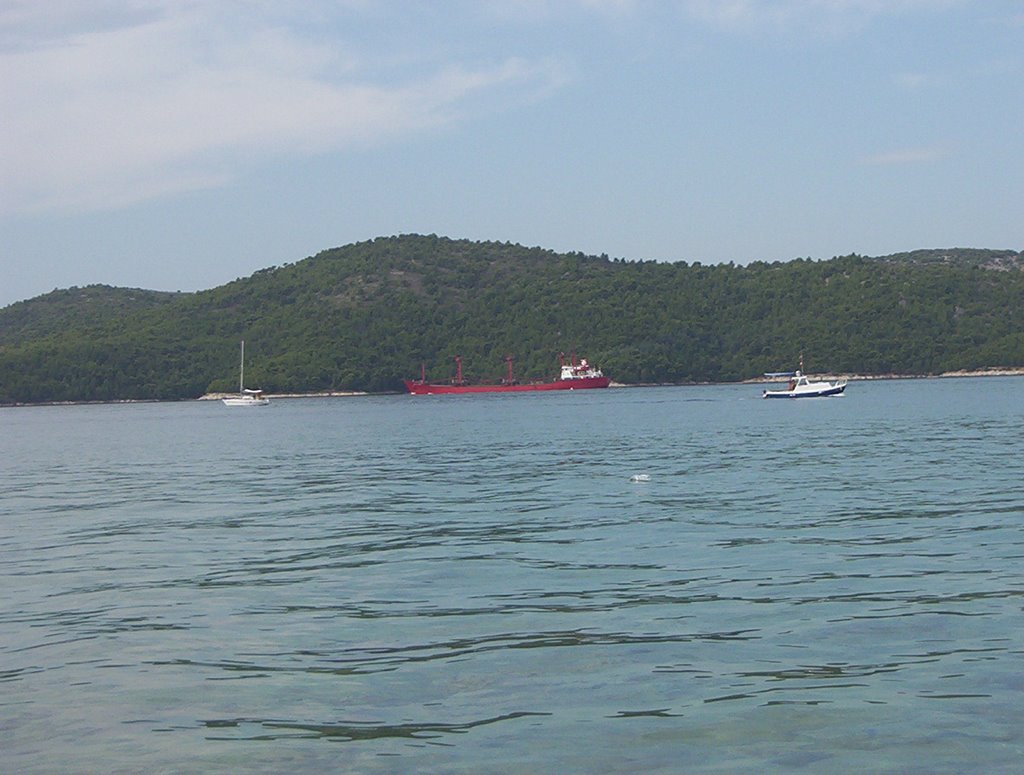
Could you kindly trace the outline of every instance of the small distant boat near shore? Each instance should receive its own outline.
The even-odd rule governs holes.
[[[578,363],[574,355],[567,364],[564,354],[559,354],[560,372],[558,378],[548,382],[533,382],[521,383],[516,380],[513,373],[513,357],[506,356],[507,377],[499,383],[491,384],[471,384],[463,378],[461,357],[456,356],[456,377],[449,382],[431,383],[425,379],[425,365],[421,365],[421,376],[419,380],[404,380],[408,393],[417,395],[479,393],[595,389],[608,387],[611,379],[603,375],[602,371],[588,363],[587,359],[581,359]]]
[[[790,378],[785,388],[776,390],[763,389],[762,398],[800,398],[834,396],[843,393],[847,384],[845,380],[828,381],[824,380],[811,380],[799,370],[792,372],[776,372],[766,373],[765,376],[771,378],[786,377]]]
[[[263,395],[263,391],[256,389],[245,389],[237,396],[222,399],[223,403],[228,406],[237,407],[264,406],[269,404],[269,398]]]
[[[221,399],[226,406],[235,407],[249,407],[264,406],[269,404],[269,399],[263,395],[262,389],[248,389],[244,387],[244,339],[241,344],[239,395]]]
[[[824,380],[818,379],[812,380],[803,373],[803,355],[800,359],[800,369],[792,372],[769,372],[764,374],[767,379],[789,378],[785,388],[772,390],[765,388],[762,394],[762,398],[807,398],[832,396],[842,394],[847,384],[847,380]]]

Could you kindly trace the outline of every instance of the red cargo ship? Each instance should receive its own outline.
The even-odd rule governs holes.
[[[503,392],[523,392],[607,388],[611,380],[584,359],[577,363],[574,356],[569,364],[565,362],[564,355],[560,354],[561,371],[558,379],[548,382],[518,383],[513,376],[512,356],[507,357],[507,378],[496,384],[470,384],[463,378],[461,357],[456,356],[456,377],[449,383],[428,383],[425,377],[425,366],[421,366],[421,378],[417,380],[404,380],[408,392],[415,395]]]

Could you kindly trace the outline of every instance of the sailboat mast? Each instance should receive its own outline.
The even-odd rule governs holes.
[[[239,392],[240,394],[244,392],[244,340],[242,340],[241,343],[240,370],[240,383]]]

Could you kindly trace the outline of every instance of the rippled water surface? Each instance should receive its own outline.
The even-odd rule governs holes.
[[[210,402],[0,409],[0,769],[12,772],[442,772],[446,773],[1019,772],[1024,764],[1024,379],[991,378],[852,383],[844,397],[802,401],[762,401],[757,386],[631,389],[552,394],[278,400],[264,410],[238,410]]]

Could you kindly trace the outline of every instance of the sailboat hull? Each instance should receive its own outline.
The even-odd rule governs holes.
[[[241,396],[221,399],[226,406],[239,407],[247,407],[264,406],[269,404],[269,399],[262,397],[251,397]]]

